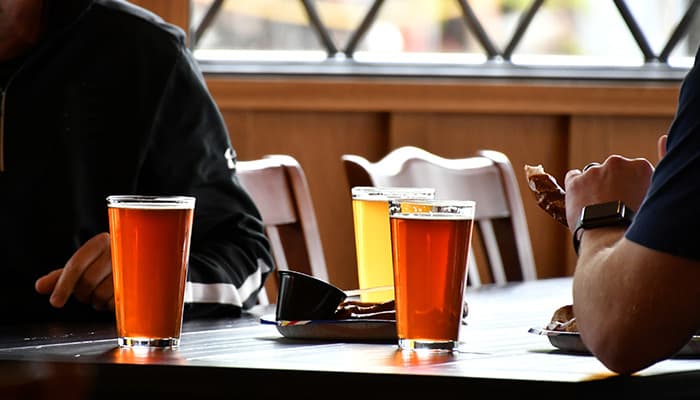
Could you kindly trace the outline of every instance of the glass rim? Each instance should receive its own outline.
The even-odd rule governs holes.
[[[441,199],[413,200],[389,200],[389,217],[402,219],[411,218],[430,219],[434,218],[443,219],[476,219],[476,201],[472,200]],[[410,207],[414,205],[417,207]]]
[[[391,202],[394,203],[413,203],[421,205],[449,206],[451,205],[461,207],[472,207],[476,206],[476,200],[446,199],[392,199]]]
[[[413,199],[423,199],[428,200],[434,198],[436,192],[436,188],[424,187],[405,187],[383,186],[356,186],[351,189],[352,200],[364,200],[385,201],[393,199],[404,199],[408,200]]]
[[[196,198],[192,196],[176,195],[108,195],[106,199],[108,207],[137,207],[141,206],[166,208],[167,207],[188,208],[194,208]]]

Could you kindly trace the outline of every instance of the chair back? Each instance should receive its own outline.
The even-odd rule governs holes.
[[[469,263],[468,282],[470,286],[479,286],[484,282],[505,283],[509,281],[532,280],[537,279],[532,246],[523,204],[515,174],[508,158],[503,153],[492,150],[482,150],[472,157],[453,159],[444,158],[415,146],[404,146],[394,150],[377,162],[371,162],[362,156],[347,154],[341,156],[349,186],[410,186],[435,188],[437,199],[476,200],[476,220]]]
[[[252,197],[260,212],[270,244],[277,270],[294,270],[328,281],[328,275],[325,258],[312,199],[304,171],[296,159],[288,155],[276,155],[267,155],[260,159],[236,162],[236,171],[239,181]],[[276,303],[279,284],[277,274],[271,274],[265,284],[266,291],[261,291],[260,304]]]

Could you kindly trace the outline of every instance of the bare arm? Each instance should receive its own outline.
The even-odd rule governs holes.
[[[595,228],[584,232],[574,278],[574,311],[581,336],[587,346],[609,369],[621,373],[633,373],[671,356],[689,340],[700,322],[700,287],[696,284],[700,278],[700,263],[676,257],[641,246],[624,238],[625,228]],[[592,168],[585,173],[575,170],[569,171],[565,179],[567,215],[570,226],[574,226],[575,221],[584,205],[619,199],[636,210],[640,205],[649,184],[653,168],[647,160],[611,156],[601,166]],[[663,157],[666,139],[659,139],[659,155]]]
[[[574,277],[574,311],[582,338],[587,347],[611,370],[621,373],[633,373],[674,354],[690,339],[700,321],[700,315],[697,311],[700,292],[697,283],[700,278],[700,263],[687,260],[649,249],[622,238],[623,230],[619,228],[586,231],[586,244],[582,246]]]

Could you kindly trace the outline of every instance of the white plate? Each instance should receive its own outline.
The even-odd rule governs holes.
[[[295,321],[276,321],[274,315],[260,317],[260,323],[266,324],[275,325],[280,334],[287,338],[325,340],[372,342],[380,342],[395,343],[397,340],[395,320],[363,319],[325,320]]]
[[[578,332],[570,332],[558,331],[536,328],[530,328],[528,332],[534,334],[547,336],[551,344],[558,349],[569,352],[590,354],[589,350],[586,347],[581,340]],[[700,355],[700,336],[696,335],[675,355],[678,356],[696,356]]]

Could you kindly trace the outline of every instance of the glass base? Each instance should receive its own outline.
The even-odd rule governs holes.
[[[132,337],[118,337],[118,344],[120,347],[135,348],[175,348],[179,347],[180,338],[154,338]]]
[[[451,340],[439,341],[431,340],[409,339],[399,339],[398,343],[400,350],[410,351],[445,352],[457,351],[460,343],[456,340]]]

